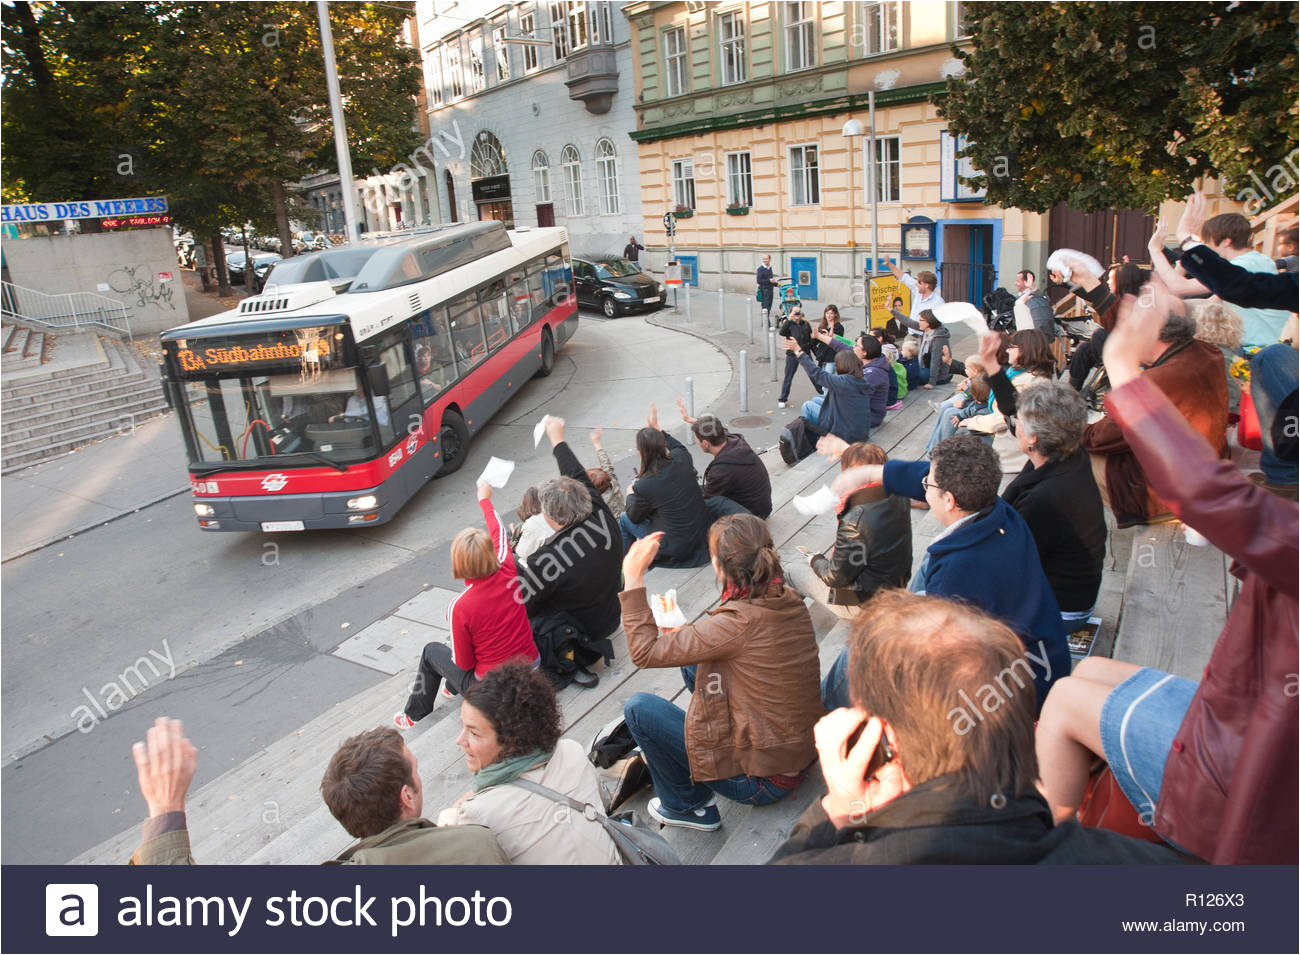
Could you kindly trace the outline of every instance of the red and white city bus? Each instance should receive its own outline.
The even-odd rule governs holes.
[[[574,334],[578,320],[566,232],[561,227],[507,232],[500,222],[478,222],[286,259],[271,270],[264,293],[241,301],[238,309],[162,333],[164,389],[180,423],[189,460],[195,512],[202,528],[215,531],[289,531],[368,526],[386,522],[433,476],[453,472],[463,463],[470,438],[532,377],[550,375],[557,350]]]

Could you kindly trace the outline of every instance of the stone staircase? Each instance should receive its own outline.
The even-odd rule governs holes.
[[[130,430],[140,421],[167,411],[157,372],[134,347],[115,338],[87,332],[59,336],[7,323],[0,332],[5,344],[0,391],[0,473],[6,473],[53,458],[104,437]],[[67,360],[49,361],[52,344],[58,344],[58,356]],[[44,368],[41,355],[45,353],[48,366]]]

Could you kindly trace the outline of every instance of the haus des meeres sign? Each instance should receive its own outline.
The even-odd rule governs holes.
[[[100,200],[34,203],[30,204],[6,205],[0,207],[0,223],[29,223],[139,215],[164,214],[169,212],[167,198],[163,196]]]

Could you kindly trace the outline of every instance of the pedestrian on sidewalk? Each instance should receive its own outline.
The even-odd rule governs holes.
[[[207,244],[203,239],[196,239],[194,247],[193,262],[193,267],[200,277],[202,288],[206,294],[210,289],[209,258]]]
[[[771,265],[771,254],[763,254],[762,263],[758,268],[756,273],[757,289],[757,297],[760,305],[770,323],[774,292],[779,283],[774,275]]]
[[[645,247],[639,243],[634,235],[630,237],[629,243],[625,248],[623,252],[623,258],[634,264],[638,264],[638,251],[645,251]]]

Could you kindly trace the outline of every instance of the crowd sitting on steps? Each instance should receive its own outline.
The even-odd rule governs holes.
[[[356,864],[619,864],[619,853],[592,818],[558,821],[552,805],[516,780],[531,781],[600,807],[600,783],[581,746],[563,737],[554,676],[590,674],[620,624],[637,667],[680,667],[690,700],[685,710],[652,693],[624,700],[624,716],[655,790],[646,812],[661,825],[708,832],[722,825],[717,797],[758,807],[788,798],[818,763],[824,788],[771,859],[779,864],[1135,863],[1295,864],[1298,715],[1287,686],[1297,669],[1297,505],[1271,484],[1298,456],[1284,415],[1296,405],[1296,382],[1269,370],[1251,382],[1274,472],[1266,482],[1248,479],[1223,457],[1220,405],[1227,398],[1206,364],[1198,394],[1189,398],[1160,371],[1178,365],[1167,353],[1196,354],[1186,303],[1157,275],[1120,297],[1100,355],[1110,381],[1103,441],[1074,388],[1032,368],[1034,343],[1011,349],[994,333],[981,340],[979,360],[995,416],[1024,461],[1001,494],[1004,459],[978,432],[941,438],[920,461],[895,460],[859,436],[823,432],[817,450],[839,463],[835,543],[786,567],[768,531],[773,492],[765,464],[715,416],[681,414],[710,461],[701,484],[688,448],[661,429],[653,408],[637,438],[638,476],[624,488],[599,486],[566,442],[563,420],[546,425],[560,474],[538,488],[539,512],[551,533],[524,559],[515,555],[485,485],[479,495],[485,527],[466,529],[453,541],[453,571],[466,585],[447,613],[455,645],[423,654],[416,689],[394,727],[369,730],[342,743],[320,785],[326,806],[357,842],[333,861]],[[1176,516],[1232,558],[1241,588],[1200,682],[1111,660],[1088,658],[1072,670],[1064,635],[1095,608],[1106,534],[1103,508],[1120,506],[1096,480],[1095,454],[1124,455],[1124,473],[1140,476],[1144,511],[1115,518]],[[179,722],[161,717],[133,752],[149,816],[133,863],[192,863],[184,806],[198,757]],[[463,797],[426,815],[418,764],[400,732],[428,714],[440,686],[461,697],[459,737],[471,783]],[[1296,286],[1233,265],[1197,240],[1194,202],[1180,228],[1189,272],[1252,305],[1296,308]],[[645,576],[659,566],[709,566],[720,594],[715,607],[681,627],[659,626],[650,605]],[[1098,759],[1104,761],[1148,832],[1145,840],[1079,824],[1078,811]],[[851,623],[848,645],[824,674],[805,597],[825,602]],[[834,377],[854,377],[883,354],[879,338],[868,335],[834,352],[857,363],[829,375],[797,341],[800,363],[835,402]],[[941,529],[914,568],[910,502],[924,502]],[[856,412],[868,432],[882,381]],[[613,488],[626,504],[617,518],[606,499]]]

